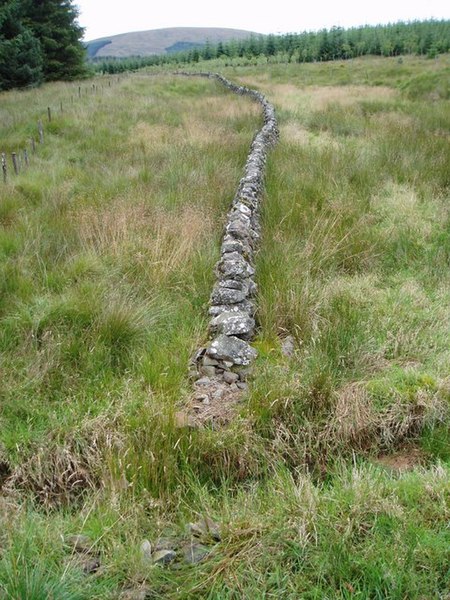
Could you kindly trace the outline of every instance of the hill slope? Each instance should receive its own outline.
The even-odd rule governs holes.
[[[126,33],[94,40],[87,42],[88,53],[90,58],[112,56],[117,57],[140,56],[155,54],[164,54],[179,50],[184,50],[190,47],[204,45],[208,40],[212,43],[223,42],[233,39],[240,39],[249,37],[253,32],[244,30],[223,28],[179,27],[133,32]]]

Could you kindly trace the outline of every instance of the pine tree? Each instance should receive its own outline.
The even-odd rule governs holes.
[[[41,82],[43,75],[43,60],[40,43],[29,29],[25,28],[21,21],[21,7],[18,0],[4,1],[0,2],[0,90],[4,90],[37,84]]]
[[[80,77],[86,74],[85,57],[85,50],[81,41],[83,30],[77,22],[78,12],[71,0],[22,0],[25,17],[24,22],[40,42],[43,55],[43,63],[44,76],[46,80],[72,79]]]

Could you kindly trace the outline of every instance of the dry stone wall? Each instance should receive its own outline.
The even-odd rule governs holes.
[[[198,350],[190,363],[191,375],[199,384],[210,385],[213,381],[222,386],[226,384],[238,389],[245,386],[244,382],[248,372],[248,367],[257,356],[257,352],[249,343],[255,335],[255,296],[257,288],[255,281],[254,259],[260,237],[260,205],[263,194],[266,158],[269,150],[276,142],[279,134],[274,109],[261,92],[242,86],[236,85],[217,73],[199,73],[194,75],[215,79],[231,91],[240,95],[247,95],[260,104],[263,112],[264,124],[254,137],[247,159],[244,171],[227,217],[221,248],[221,257],[215,268],[216,280],[210,299],[209,313],[211,317],[210,326],[210,341],[206,346]]]

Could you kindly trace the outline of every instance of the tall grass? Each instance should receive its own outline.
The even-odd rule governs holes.
[[[8,598],[110,598],[144,589],[154,598],[443,598],[448,588],[449,447],[448,164],[449,107],[441,92],[449,57],[436,61],[366,59],[321,65],[280,65],[231,69],[225,75],[261,89],[278,108],[282,140],[269,159],[261,248],[258,257],[258,359],[240,415],[226,430],[180,430],[174,413],[190,393],[186,362],[206,335],[206,310],[224,217],[237,184],[252,136],[260,123],[257,107],[208,81],[168,76],[133,76],[95,96],[86,96],[56,118],[30,168],[0,189],[0,349],[2,361],[0,431],[0,591]],[[176,569],[148,566],[140,555],[141,540],[168,537],[180,546],[189,540],[185,527],[200,514],[211,515],[220,525],[222,538],[205,561],[193,566],[179,562]],[[66,87],[52,84],[37,91],[2,96],[10,116],[3,136],[11,148],[37,115],[37,108],[25,110],[31,100],[44,106]],[[88,577],[63,537],[76,533],[87,534],[100,555],[101,569]],[[294,353],[285,357],[281,345],[289,334],[294,340]]]

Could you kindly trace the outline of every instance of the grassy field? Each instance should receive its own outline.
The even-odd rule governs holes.
[[[46,138],[28,168],[0,187],[0,586],[0,597],[15,599],[203,598],[450,599],[450,394],[449,367],[450,157],[449,56],[436,59],[363,59],[342,63],[253,66],[223,69],[224,76],[262,90],[276,106],[282,137],[269,159],[261,248],[258,258],[258,359],[239,418],[220,431],[178,429],[174,415],[189,394],[187,359],[206,337],[208,301],[224,220],[260,118],[257,106],[207,80],[138,73],[108,86],[99,78],[100,93],[77,96],[78,85],[53,84],[33,91],[1,95],[2,151],[13,152],[31,136],[48,105],[67,107],[46,126]],[[151,565],[142,554],[142,540],[169,539],[172,548],[190,543],[186,525],[207,514],[219,525],[222,541],[202,540],[210,555],[197,564]],[[80,556],[66,540],[72,534],[89,535],[91,553]],[[280,350],[285,337],[292,336],[295,348],[289,357]],[[101,565],[88,575],[86,561],[94,557]]]

